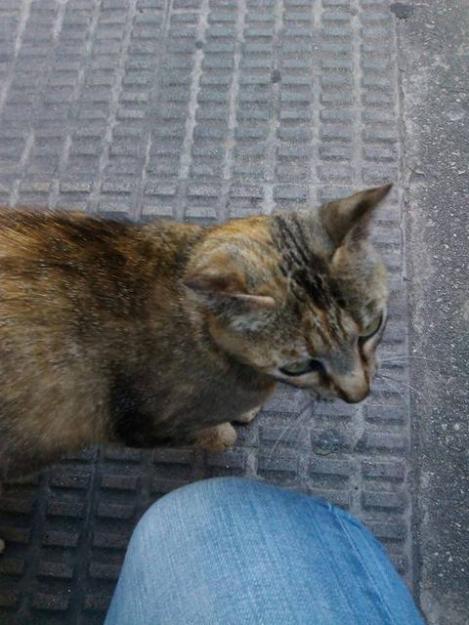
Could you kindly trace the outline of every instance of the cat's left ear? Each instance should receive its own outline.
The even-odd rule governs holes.
[[[190,268],[184,280],[185,286],[209,303],[231,302],[241,304],[250,309],[271,309],[276,307],[275,299],[270,295],[259,292],[253,292],[248,288],[246,278],[238,263],[225,254],[219,252],[205,256],[202,260]]]
[[[370,221],[374,210],[386,196],[392,188],[392,184],[388,184],[383,186],[369,189],[359,192],[345,198],[325,204],[320,209],[320,217],[323,225],[337,248],[348,241],[350,242],[362,240],[368,236]]]

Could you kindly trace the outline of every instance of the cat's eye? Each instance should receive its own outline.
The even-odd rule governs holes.
[[[315,359],[309,359],[307,360],[294,362],[279,368],[280,372],[286,375],[291,376],[298,376],[313,372],[324,373],[325,370],[323,364],[319,360]]]
[[[360,341],[365,341],[373,337],[381,329],[384,318],[384,314],[380,314],[379,316],[368,325],[360,336]]]

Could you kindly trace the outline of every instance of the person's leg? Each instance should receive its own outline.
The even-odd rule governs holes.
[[[255,481],[227,478],[200,482],[173,492],[153,505],[138,524],[132,537],[105,625],[424,625],[406,588],[380,545],[362,525],[346,513],[318,499],[290,492]]]

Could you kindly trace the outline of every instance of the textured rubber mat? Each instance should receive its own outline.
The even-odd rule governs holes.
[[[161,216],[203,222],[270,211],[342,195],[360,187],[399,178],[398,96],[394,14],[385,0],[0,0],[0,201],[8,205],[58,206],[127,215],[133,219]],[[359,515],[386,544],[399,568],[411,582],[412,524],[409,478],[410,429],[406,369],[400,356],[406,354],[406,313],[401,242],[399,197],[396,188],[377,221],[376,239],[392,275],[391,318],[381,353],[392,383],[376,383],[369,401],[354,408],[344,404],[312,404],[306,395],[281,389],[252,426],[242,429],[238,447],[224,454],[207,456],[187,450],[91,450],[47,470],[31,482],[8,486],[0,502],[0,534],[8,540],[7,551],[0,558],[0,624],[102,624],[132,528],[150,503],[172,488],[207,476],[247,475],[322,495]]]

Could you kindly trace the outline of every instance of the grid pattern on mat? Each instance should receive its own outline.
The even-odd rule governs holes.
[[[395,23],[386,0],[4,0],[0,4],[0,202],[14,207],[22,205],[76,208],[139,219],[165,217],[203,223],[313,203],[345,194],[360,187],[398,179],[399,149]],[[392,274],[391,319],[381,351],[394,382],[387,385],[377,382],[367,403],[352,407],[341,403],[312,405],[303,393],[280,390],[254,423],[242,431],[238,447],[224,454],[207,456],[186,450],[89,450],[20,485],[9,485],[0,502],[0,532],[8,541],[7,551],[0,559],[0,623],[94,625],[102,622],[132,528],[150,503],[173,488],[207,476],[248,475],[323,496],[359,515],[385,543],[402,573],[411,581],[411,511],[408,458],[410,433],[406,367],[400,357],[407,353],[406,316],[398,191],[394,192],[376,223],[375,238]]]

